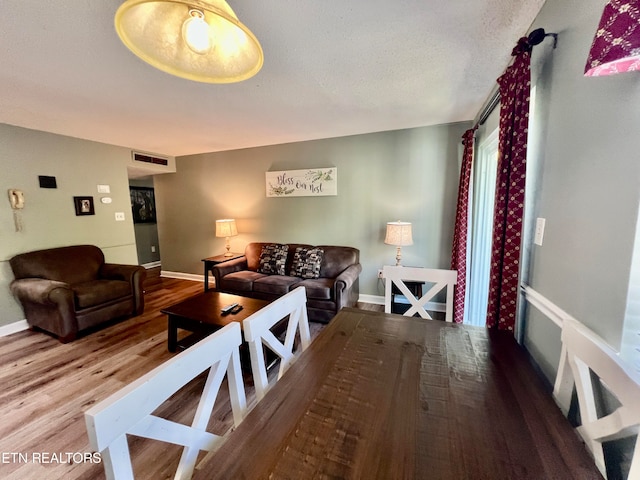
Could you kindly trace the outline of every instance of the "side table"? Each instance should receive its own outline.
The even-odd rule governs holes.
[[[243,256],[245,254],[239,253],[232,253],[232,256],[219,255],[202,259],[202,261],[204,264],[204,290],[205,292],[209,290],[209,274],[212,270],[215,265],[231,260],[238,258]]]
[[[403,295],[402,293],[395,284],[392,284],[391,305],[391,313],[404,314],[411,306],[403,303],[395,303],[395,295]],[[418,281],[406,281],[402,283],[404,283],[408,289],[416,298],[420,299],[423,294],[423,286],[426,282]]]

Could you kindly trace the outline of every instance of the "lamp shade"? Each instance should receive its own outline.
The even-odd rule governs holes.
[[[227,237],[234,236],[238,235],[235,219],[222,219],[220,220],[216,220],[216,237]]]
[[[398,221],[396,222],[387,222],[386,234],[384,242],[386,244],[397,246],[405,246],[413,244],[412,235],[412,228],[411,223]]]
[[[589,54],[585,69],[585,76],[602,76],[631,71],[640,70],[640,0],[609,0],[605,7],[595,36]]]
[[[234,12],[224,0],[127,0],[118,9],[115,16],[115,27],[118,35],[127,48],[144,61],[158,69],[173,75],[195,81],[209,83],[228,83],[242,81],[255,75],[263,66],[263,53],[260,43],[250,30],[240,22]]]

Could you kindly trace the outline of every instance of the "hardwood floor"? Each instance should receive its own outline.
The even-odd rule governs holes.
[[[20,480],[31,479],[100,479],[105,477],[101,463],[93,463],[84,421],[83,412],[93,405],[175,355],[167,351],[167,320],[161,309],[202,291],[202,283],[184,280],[161,278],[156,271],[150,271],[145,286],[145,311],[141,316],[117,322],[84,336],[69,344],[63,344],[43,333],[26,331],[0,338],[0,478]],[[178,447],[148,440],[132,439],[130,443],[136,477],[153,479],[172,478],[180,455]],[[203,383],[201,377],[192,382],[158,410],[158,414],[177,421],[190,422]],[[230,407],[222,391],[210,425],[216,432],[231,426]],[[248,402],[254,402],[253,388],[249,377],[246,382]],[[312,336],[322,329],[322,324],[312,324]],[[362,308],[378,310],[378,306],[358,305]]]

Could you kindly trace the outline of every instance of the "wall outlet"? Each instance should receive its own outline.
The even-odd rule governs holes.
[[[383,271],[382,269],[378,269],[378,272],[377,277],[380,279],[384,278],[383,277]]]
[[[151,246],[151,252],[154,253],[156,252],[156,246]]]
[[[123,212],[115,212],[115,220],[118,221],[124,221],[125,219],[125,213]]]

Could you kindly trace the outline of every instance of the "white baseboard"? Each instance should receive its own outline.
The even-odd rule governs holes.
[[[204,283],[204,275],[184,273],[180,272],[167,271],[161,270],[160,275],[162,277],[172,278],[185,280],[198,281]]]
[[[358,303],[359,302],[378,305],[384,305],[384,296],[374,295],[364,294],[360,294],[358,299]]]
[[[6,325],[0,327],[0,337],[6,336],[26,330],[30,327],[25,319]]]
[[[142,266],[146,269],[150,269],[158,267],[162,266],[161,265],[161,261],[153,261],[155,262],[151,262],[144,264],[140,265]]]

